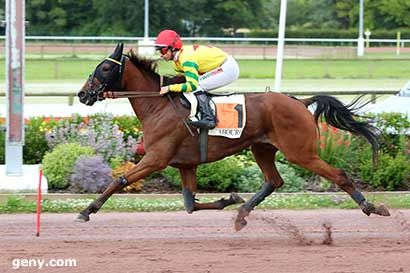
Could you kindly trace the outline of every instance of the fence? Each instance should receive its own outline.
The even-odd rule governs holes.
[[[372,103],[376,103],[378,96],[383,95],[393,95],[398,93],[398,90],[385,90],[344,90],[346,91],[340,90],[327,92],[319,91],[295,91],[283,92],[286,94],[293,96],[305,96],[323,94],[335,96],[340,96],[363,95],[370,95]],[[77,92],[25,92],[25,96],[32,97],[68,97],[68,105],[72,106],[74,102],[74,98],[77,96]],[[4,97],[6,93],[0,93],[0,97]]]
[[[41,58],[48,54],[68,56],[77,56],[96,54],[103,56],[109,54],[112,50],[114,42],[127,42],[127,47],[137,48],[152,47],[143,37],[126,37],[122,36],[116,37],[83,36],[26,36],[26,54],[29,56],[35,54]],[[350,58],[356,56],[357,39],[305,38],[286,38],[285,54],[287,57],[302,58]],[[276,57],[276,48],[277,38],[250,38],[228,37],[184,37],[183,40],[189,43],[199,42],[203,43],[207,42],[216,43],[227,52],[237,58],[254,58],[271,59]],[[395,39],[368,39],[370,45],[375,43],[385,45],[381,47],[367,48],[365,52],[380,52],[381,48],[390,53],[397,53],[396,44],[400,42],[400,52],[410,52],[410,48],[405,48],[406,44],[410,43],[410,39],[397,40]],[[4,47],[0,44],[0,54],[4,55]],[[0,36],[0,41],[4,40],[4,36]],[[155,38],[148,38],[151,42]]]

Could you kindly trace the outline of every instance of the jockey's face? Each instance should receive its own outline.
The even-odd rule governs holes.
[[[161,54],[161,58],[168,61],[172,60],[173,58],[172,50],[169,47],[165,54],[164,55],[162,51]]]

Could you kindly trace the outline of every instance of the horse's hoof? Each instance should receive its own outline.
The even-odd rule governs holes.
[[[182,193],[183,193],[184,206],[186,211],[188,214],[192,214],[195,209],[195,194],[193,194],[190,190],[186,189],[183,189]]]
[[[389,211],[384,205],[381,205],[375,208],[375,212],[374,213],[381,216],[390,216],[390,212]]]
[[[247,221],[244,219],[236,219],[235,224],[235,230],[238,232],[239,231],[247,225]]]
[[[240,195],[236,193],[232,193],[230,194],[230,198],[235,204],[244,203],[245,203],[245,200],[240,196],[238,196]]]
[[[80,213],[75,220],[75,222],[88,222],[90,219],[89,215],[85,215],[81,213]]]
[[[247,220],[246,222],[245,217],[249,215],[250,212],[247,210],[242,206],[239,209],[237,217],[235,221],[235,230],[238,231],[239,231],[247,225]]]
[[[186,207],[185,205],[185,209],[188,214],[192,214],[194,211],[194,207],[193,206],[191,207]]]
[[[389,210],[383,205],[376,207],[371,203],[366,201],[364,201],[360,206],[363,212],[368,216],[373,213],[374,214],[382,216],[390,216]]]
[[[365,201],[361,203],[360,206],[363,212],[364,213],[368,216],[370,216],[371,213],[375,213],[376,209],[374,205],[372,203]]]

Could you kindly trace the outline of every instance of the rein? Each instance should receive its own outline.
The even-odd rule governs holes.
[[[103,97],[106,98],[114,99],[119,98],[135,98],[154,97],[158,97],[163,96],[157,92],[152,92],[134,91],[104,91],[103,93]]]
[[[103,97],[106,98],[114,99],[119,98],[139,98],[150,97],[154,97],[163,96],[158,92],[153,92],[133,91],[103,91]],[[159,75],[160,84],[160,88],[162,86],[163,82],[163,76]],[[105,58],[111,61],[119,62],[110,58]]]

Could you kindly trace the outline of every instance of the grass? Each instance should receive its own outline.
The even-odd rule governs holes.
[[[367,59],[337,60],[299,60],[292,59],[284,61],[283,68],[283,79],[330,79],[334,78],[343,79],[362,79],[385,78],[408,78],[408,72],[410,68],[409,62],[405,60],[371,60]],[[274,74],[276,62],[273,60],[239,60],[241,73],[240,78],[274,78]]]
[[[316,209],[329,208],[352,209],[358,208],[356,204],[351,200],[349,196],[343,193],[322,194],[302,193],[296,194],[275,194],[267,198],[258,208],[265,209]],[[133,212],[172,211],[179,211],[184,210],[182,196],[178,195],[170,195],[166,196],[158,195],[127,195],[125,196],[117,195],[109,199],[102,209],[102,211]],[[79,195],[75,198],[45,198],[42,203],[42,212],[65,213],[73,213],[78,212],[85,208],[94,198]],[[3,197],[0,201],[0,213],[34,213],[36,210],[36,202],[32,198],[28,198],[23,195],[11,195],[6,198]],[[375,204],[384,203],[388,208],[395,209],[410,209],[410,193],[366,193],[367,199]],[[214,194],[200,197],[200,202],[207,202],[216,200],[221,197]]]
[[[401,59],[352,59],[348,60],[320,59],[287,59],[284,63],[283,79],[366,79],[389,78],[393,79],[402,78],[408,78],[408,72],[410,69],[410,61]],[[71,80],[85,80],[100,61],[74,58],[61,58],[57,59],[26,59],[26,81]],[[256,79],[275,78],[275,60],[238,60],[241,72],[240,78],[245,79],[251,78]],[[159,71],[162,74],[174,74],[170,63],[160,62]],[[5,78],[5,68],[4,59],[0,61],[0,78]]]

